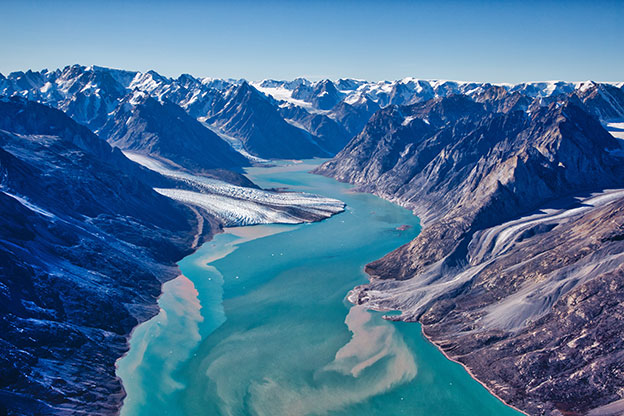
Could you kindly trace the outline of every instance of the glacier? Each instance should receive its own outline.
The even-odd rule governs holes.
[[[123,153],[130,159],[149,169],[176,180],[191,187],[195,190],[172,188],[155,188],[156,192],[183,203],[199,207],[211,213],[221,220],[226,227],[275,223],[292,224],[316,221],[327,218],[344,210],[345,205],[342,201],[313,194],[298,192],[277,192],[234,185],[218,180],[200,176],[168,167],[165,162],[140,154],[127,151]]]

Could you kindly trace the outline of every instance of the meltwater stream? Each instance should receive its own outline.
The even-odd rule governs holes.
[[[164,285],[158,315],[135,329],[130,342],[130,351],[118,364],[118,373],[128,394],[121,412],[125,416],[150,415],[403,415],[519,415],[490,394],[459,365],[449,361],[422,337],[419,324],[387,322],[380,314],[350,305],[344,298],[351,288],[366,281],[363,266],[412,239],[419,233],[418,219],[409,211],[371,195],[350,192],[350,186],[308,173],[318,162],[307,162],[286,166],[248,169],[252,180],[262,186],[305,191],[339,199],[348,204],[345,212],[318,223],[299,225],[275,225],[234,228],[206,243],[196,253],[179,262],[183,276]]]

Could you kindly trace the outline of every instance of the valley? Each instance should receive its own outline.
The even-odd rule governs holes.
[[[229,228],[180,263],[181,277],[167,284],[160,300],[161,313],[134,330],[129,353],[117,365],[128,394],[121,415],[149,415],[159,412],[175,415],[196,414],[357,414],[500,415],[517,415],[468,376],[460,366],[449,361],[423,338],[418,325],[390,323],[379,314],[345,302],[344,297],[350,287],[366,279],[362,269],[365,264],[414,237],[419,231],[418,219],[407,210],[370,195],[351,192],[351,187],[308,173],[320,161],[305,161],[300,164],[247,169],[250,179],[264,187],[288,187],[295,191],[321,194],[346,202],[346,211],[321,222],[302,225],[267,225]],[[406,223],[412,226],[402,231],[396,228]]]
[[[612,414],[622,399],[622,344],[624,164],[620,121],[624,119],[624,83],[554,81],[512,84],[415,79],[372,82],[354,79],[237,80],[180,76],[174,79],[156,73],[74,65],[55,70],[17,72],[0,76],[0,311],[0,411],[11,414],[152,414],[166,408],[172,414],[263,414],[380,414],[518,414],[553,415]]]

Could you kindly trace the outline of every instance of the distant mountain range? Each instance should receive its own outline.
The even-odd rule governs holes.
[[[197,78],[186,74],[176,78],[167,78],[153,71],[140,72],[74,65],[53,71],[15,72],[6,76],[0,75],[0,95],[21,97],[57,108],[122,149],[144,152],[149,155],[175,158],[170,149],[171,137],[182,132],[193,131],[189,144],[175,150],[190,168],[242,167],[247,163],[215,145],[214,135],[199,128],[192,119],[199,120],[206,130],[211,130],[243,153],[262,158],[299,158],[332,156],[342,149],[351,138],[360,132],[374,112],[389,105],[410,105],[453,95],[464,95],[476,101],[487,100],[489,95],[504,91],[511,94],[506,105],[515,99],[519,108],[537,98],[545,103],[574,92],[592,113],[605,121],[624,117],[624,92],[622,83],[566,82],[557,81],[502,85],[484,83],[420,80],[411,78],[395,81],[370,82],[350,79],[311,81],[302,78],[291,81],[266,80],[259,82]],[[211,149],[216,152],[213,158],[208,158],[191,143],[203,136],[212,136]],[[166,118],[177,119],[174,131],[163,131],[163,125],[170,125]],[[180,117],[181,112],[175,107],[180,107],[190,117]],[[140,124],[148,124],[146,133]],[[197,157],[202,159],[201,166],[197,165]],[[121,129],[122,123],[128,123],[125,129]],[[159,127],[157,120],[164,120]]]
[[[531,414],[606,414],[604,406],[622,399],[622,345],[624,290],[624,214],[624,145],[624,83],[540,82],[513,85],[412,79],[376,82],[348,79],[250,82],[185,76],[170,78],[156,74],[76,65],[53,71],[0,73],[0,390],[0,414],[117,414],[124,392],[114,372],[114,362],[125,350],[131,328],[154,314],[161,283],[177,275],[174,263],[226,225],[320,220],[343,210],[341,202],[311,195],[261,190],[244,176],[242,168],[272,159],[331,158],[315,172],[344,181],[413,209],[423,222],[423,231],[415,240],[366,267],[373,281],[352,291],[350,300],[381,310],[402,310],[394,319],[422,322],[425,334],[451,357],[468,366],[476,377],[504,400]]]

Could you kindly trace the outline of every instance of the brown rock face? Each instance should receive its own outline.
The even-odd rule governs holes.
[[[622,338],[619,334],[624,326],[621,301],[624,296],[624,191],[603,191],[624,186],[622,159],[613,155],[619,144],[607,133],[576,96],[546,105],[539,100],[529,104],[500,88],[493,89],[472,100],[462,96],[438,99],[408,107],[390,107],[375,114],[365,129],[334,158],[316,171],[358,185],[363,189],[410,207],[425,221],[423,231],[416,239],[366,267],[372,282],[354,289],[350,299],[379,310],[402,310],[402,315],[388,318],[422,322],[425,333],[450,356],[468,366],[474,375],[509,403],[531,414],[581,414],[623,398]]]

